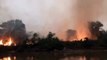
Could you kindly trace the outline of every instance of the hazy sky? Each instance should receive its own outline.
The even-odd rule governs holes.
[[[45,34],[50,31],[57,33],[58,36],[63,37],[65,33],[66,30],[69,29],[74,29],[78,28],[75,26],[80,26],[75,24],[83,23],[81,22],[85,20],[86,20],[90,21],[88,20],[100,20],[105,25],[104,28],[107,29],[107,19],[106,21],[107,17],[107,0],[0,0],[0,22],[3,23],[1,22],[13,19],[21,19],[26,25],[27,30],[30,31],[41,32],[39,33]],[[80,23],[77,23],[78,22]]]

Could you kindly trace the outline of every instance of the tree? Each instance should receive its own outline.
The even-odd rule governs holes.
[[[59,50],[63,49],[63,46],[59,39],[56,37],[55,38],[55,34],[51,32],[50,31],[46,38],[44,38],[38,42],[38,45],[40,49],[44,49],[48,51],[53,51],[55,49]]]
[[[0,26],[1,27],[3,28],[1,29],[0,30],[0,36],[4,37],[2,38],[8,37],[12,37],[17,44],[20,43],[27,38],[26,29],[25,25],[21,20],[17,19],[15,20],[10,20],[6,22],[3,22]]]
[[[47,39],[50,39],[54,37],[55,35],[55,33],[49,32],[48,36],[47,34]]]
[[[75,30],[70,29],[66,31],[66,40],[75,39],[77,38],[76,31],[77,30]]]
[[[91,21],[90,23],[89,21],[89,29],[92,35],[92,38],[98,38],[101,34],[101,29],[103,28],[100,28],[104,26],[103,25],[101,22],[97,21],[93,22],[95,21]]]
[[[34,44],[38,43],[39,39],[39,34],[38,33],[34,33],[32,38],[31,39],[32,43],[34,43]]]

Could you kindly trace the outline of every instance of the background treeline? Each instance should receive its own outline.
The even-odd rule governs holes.
[[[18,50],[20,51],[24,50],[22,51],[63,51],[69,49],[75,50],[75,49],[79,50],[80,49],[91,49],[95,50],[99,49],[103,50],[101,49],[107,49],[107,39],[106,35],[107,37],[107,32],[106,31],[100,36],[99,36],[97,40],[93,40],[86,38],[88,37],[84,38],[84,41],[80,40],[76,40],[71,42],[69,41],[63,41],[61,40],[57,37],[55,37],[55,34],[51,32],[49,32],[49,34],[44,38],[40,38],[38,34],[36,33],[35,32],[31,40],[28,39],[23,42],[21,46],[20,44],[21,48]]]
[[[12,37],[15,41],[13,41],[17,43],[17,46],[12,46],[3,48],[5,47],[1,46],[0,45],[1,50],[0,51],[5,51],[6,49],[6,51],[10,50],[21,51],[56,51],[60,50],[61,51],[69,49],[106,49],[107,47],[107,31],[106,31],[103,29],[102,28],[103,24],[101,22],[97,21],[93,22],[94,21],[90,22],[89,21],[89,25],[88,27],[91,33],[92,33],[92,37],[97,38],[93,40],[94,39],[90,39],[86,37],[85,36],[84,41],[80,40],[76,40],[71,42],[72,41],[66,40],[67,41],[60,40],[57,36],[56,38],[55,33],[49,32],[46,37],[41,37],[38,33],[34,33],[32,37],[32,38],[29,39],[29,34],[26,33],[26,27],[24,23],[20,20],[16,19],[17,20],[12,20],[2,23],[0,26],[3,29],[0,29],[0,38]],[[74,33],[73,34],[69,34],[70,32],[72,33],[72,30],[70,30],[66,33],[68,33],[67,38],[68,39],[74,35],[76,34]],[[76,31],[73,30],[73,32],[76,32]]]

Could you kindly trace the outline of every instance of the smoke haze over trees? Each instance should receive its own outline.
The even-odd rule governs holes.
[[[12,20],[5,22],[3,22],[0,26],[1,27],[0,32],[0,36],[1,38],[6,37],[13,37],[16,41],[19,40],[25,40],[27,37],[28,39],[30,34],[26,33],[29,31],[26,32],[26,26],[21,20],[17,19],[16,20]],[[91,36],[81,37],[81,39],[83,39],[87,37],[87,38],[95,40],[100,36],[101,36],[102,32],[103,34],[105,30],[102,28],[100,28],[104,26],[103,25],[100,21],[91,21],[87,24],[90,26],[86,27],[90,29],[89,30],[91,34]],[[76,30],[68,29],[69,30],[65,29],[68,31],[65,31],[66,35],[65,41],[70,41],[81,40],[79,39],[78,38],[77,31]],[[35,39],[35,35],[39,36],[38,33],[36,33],[32,36],[33,38],[31,39]],[[53,36],[54,34],[53,35],[50,31],[49,36],[50,39],[51,35]],[[56,32],[55,34],[57,34]]]
[[[107,9],[106,10],[107,6],[107,3],[106,5],[107,1],[105,0],[10,0],[12,1],[8,0],[0,0],[0,21],[1,23],[7,20],[15,19],[17,18],[23,20],[23,21],[26,25],[27,32],[28,31],[32,31],[39,32],[44,35],[46,36],[49,31],[51,31],[57,33],[56,35],[62,39],[64,39],[66,34],[63,33],[67,30],[65,29],[71,29],[80,30],[77,33],[78,36],[80,31],[83,35],[87,35],[85,34],[91,35],[91,33],[89,33],[89,29],[87,27],[88,21],[99,20],[104,24],[104,29],[106,29],[107,27],[106,27],[107,11],[106,13]],[[43,30],[45,31],[42,31]]]
[[[107,31],[106,31],[100,27],[104,26],[103,25],[100,21],[91,21],[87,24],[89,24],[88,28],[90,29],[90,33],[92,34],[92,38],[87,37],[81,38],[84,40],[81,40],[77,39],[76,34],[77,34],[76,32],[78,31],[70,29],[65,32],[67,35],[66,34],[67,39],[68,40],[64,41],[60,39],[58,39],[60,38],[56,36],[56,33],[50,32],[45,36],[47,37],[42,37],[37,33],[33,33],[32,37],[31,39],[27,39],[29,38],[26,32],[29,32],[27,31],[26,30],[26,26],[21,20],[17,19],[16,20],[12,20],[5,22],[0,25],[1,29],[0,30],[0,38],[12,37],[16,43],[17,45],[15,49],[15,51],[19,52],[23,52],[26,51],[24,52],[28,51],[26,52],[33,51],[49,51],[47,52],[52,51],[60,50],[69,49],[106,49],[107,45]],[[76,39],[74,40],[71,39]],[[9,50],[4,50],[7,51]]]

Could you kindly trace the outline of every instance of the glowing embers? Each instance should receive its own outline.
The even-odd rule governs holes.
[[[11,37],[9,37],[5,42],[2,38],[0,41],[0,45],[5,46],[16,46],[16,45],[13,41]]]

